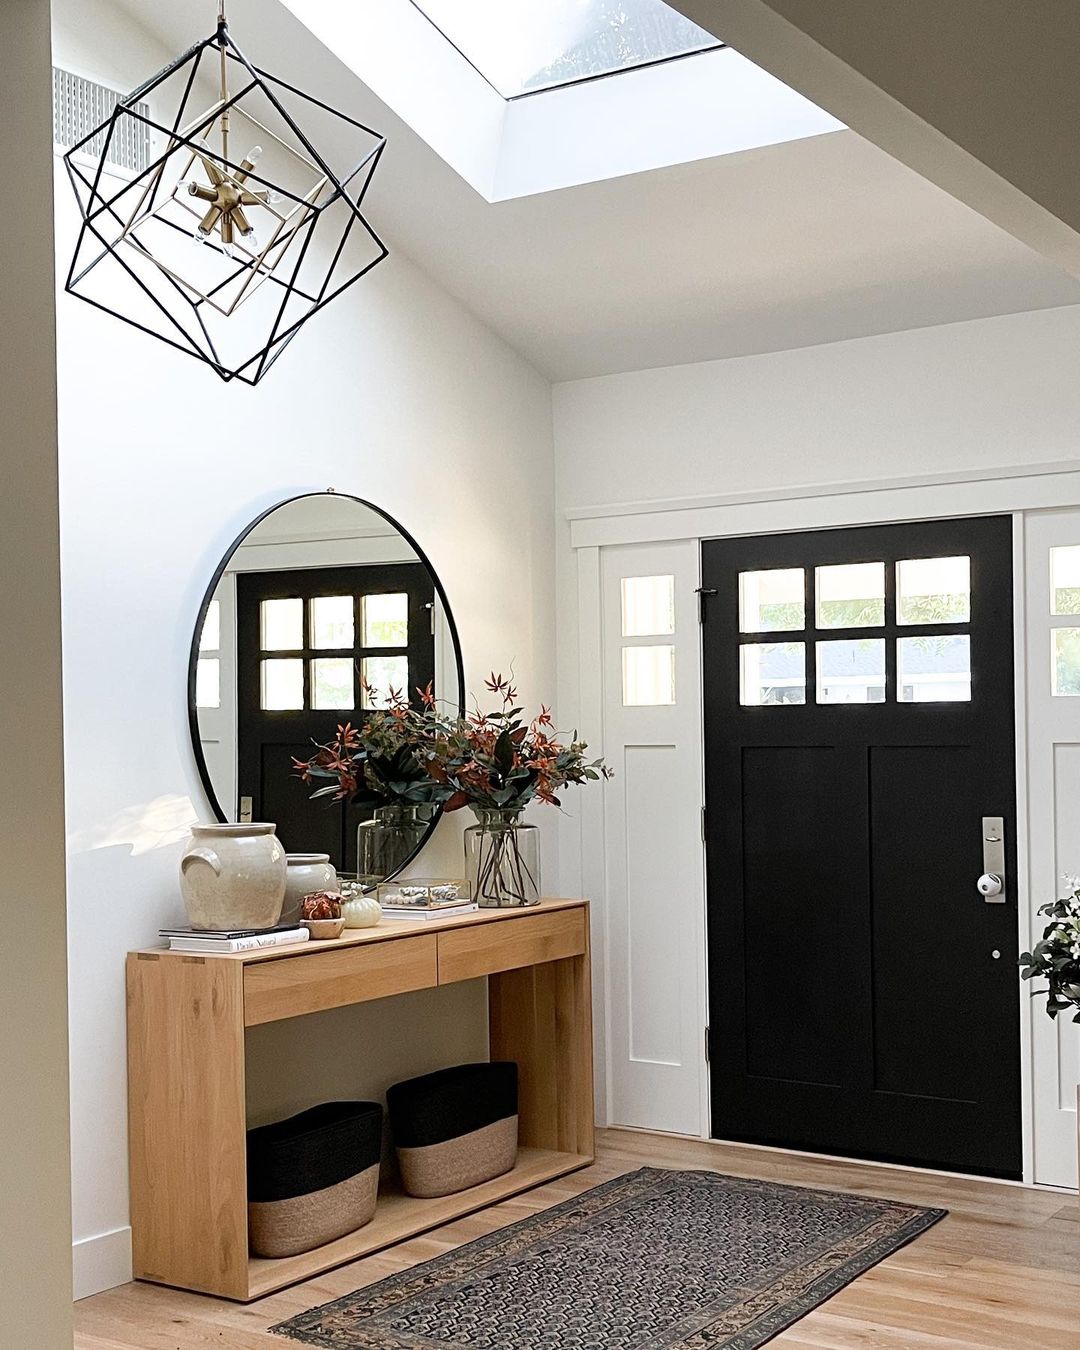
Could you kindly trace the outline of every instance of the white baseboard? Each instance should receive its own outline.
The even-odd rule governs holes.
[[[132,1279],[131,1230],[129,1226],[73,1242],[73,1290],[75,1300],[81,1299],[128,1282]]]

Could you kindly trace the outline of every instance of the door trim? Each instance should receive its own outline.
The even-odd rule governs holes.
[[[946,518],[1070,507],[1080,505],[1080,463],[1071,461],[1016,470],[1007,467],[899,479],[837,483],[645,503],[565,509],[573,548],[686,539],[782,533],[935,518]]]
[[[1024,553],[1024,517],[1032,511],[1080,507],[1080,471],[1075,460],[1018,471],[1005,468],[855,484],[833,484],[681,501],[563,509],[562,515],[569,525],[570,562],[560,591],[576,656],[560,664],[559,706],[591,730],[602,754],[602,729],[595,715],[603,705],[602,662],[596,659],[596,616],[600,611],[599,548],[615,544],[704,538],[916,520],[948,515],[1010,514],[1014,519],[1014,652],[1016,656],[1017,846],[1019,942],[1027,950],[1031,934],[1029,879],[1026,679],[1026,579]],[[560,821],[560,873],[563,893],[594,895],[593,925],[601,928],[605,880],[602,848],[597,848],[594,813],[586,810]],[[1034,1186],[1034,1162],[1031,1000],[1020,990],[1023,1185]],[[594,949],[602,967],[594,984],[597,1026],[604,1027],[608,1012],[603,1002],[607,971],[602,942]],[[603,1055],[598,1056],[597,1122],[610,1124]],[[709,1068],[705,1065],[699,1138],[708,1139]],[[704,969],[705,898],[703,893],[699,962]],[[702,1042],[707,1021],[707,1005],[701,1004]]]

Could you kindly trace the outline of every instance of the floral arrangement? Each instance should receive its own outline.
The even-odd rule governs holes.
[[[535,799],[560,807],[559,792],[566,787],[613,776],[602,759],[586,760],[587,744],[574,732],[569,744],[561,743],[548,708],[542,705],[538,715],[526,721],[513,681],[492,673],[484,687],[501,700],[501,706],[493,712],[476,711],[463,717],[443,718],[432,700],[425,698],[423,715],[424,733],[418,751],[430,774],[443,788],[445,809],[454,810],[467,805],[480,810],[519,810]]]
[[[1071,893],[1064,898],[1040,908],[1039,913],[1048,916],[1051,920],[1033,951],[1023,953],[1020,959],[1023,979],[1046,978],[1048,983],[1047,993],[1047,1013],[1052,1018],[1074,1009],[1073,1021],[1080,1024],[1080,878],[1067,878]]]
[[[561,742],[546,706],[531,721],[524,718],[513,681],[493,673],[484,685],[502,704],[493,712],[474,711],[464,716],[441,710],[430,686],[418,691],[419,703],[414,707],[401,690],[391,690],[386,707],[372,712],[359,729],[347,724],[338,727],[336,738],[307,760],[294,759],[294,768],[305,783],[329,780],[312,795],[357,801],[381,800],[441,804],[448,812],[467,805],[479,810],[519,810],[535,799],[559,806],[562,788],[612,775],[602,759],[587,761],[587,745],[574,734],[568,745]]]
[[[338,726],[334,740],[318,747],[309,760],[293,759],[294,770],[305,783],[314,784],[326,779],[326,784],[312,793],[313,798],[326,796],[359,804],[419,804],[439,802],[444,794],[417,756],[417,733],[420,716],[399,691],[391,690],[387,707],[370,711],[359,728],[348,723]],[[430,688],[421,697],[433,701]],[[365,683],[369,696],[375,692]]]

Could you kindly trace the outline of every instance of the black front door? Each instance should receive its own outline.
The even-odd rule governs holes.
[[[710,541],[703,545],[705,724],[712,1136],[1011,1177],[1021,1173],[1017,944],[1011,520],[997,517]],[[987,903],[975,888],[983,867],[983,817],[1004,817],[1006,903]]]
[[[416,700],[416,691],[434,680],[434,640],[432,634],[433,583],[427,569],[417,562],[237,573],[238,798],[247,819],[274,821],[285,849],[295,852],[326,852],[339,870],[356,871],[356,826],[371,815],[371,807],[311,798],[312,789],[295,776],[291,760],[311,756],[314,744],[331,740],[339,723],[359,724],[372,701],[362,688],[365,680],[383,693],[392,685]]]

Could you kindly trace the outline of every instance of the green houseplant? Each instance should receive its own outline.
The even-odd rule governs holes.
[[[1064,898],[1040,908],[1039,913],[1048,917],[1050,921],[1044,930],[1042,940],[1035,945],[1032,951],[1023,953],[1020,959],[1023,979],[1046,978],[1048,989],[1034,992],[1047,994],[1046,1010],[1051,1019],[1072,1010],[1074,1022],[1080,1023],[1080,879],[1068,878],[1070,893]]]

